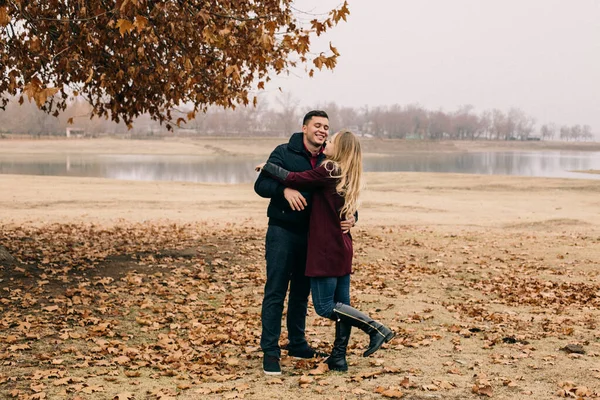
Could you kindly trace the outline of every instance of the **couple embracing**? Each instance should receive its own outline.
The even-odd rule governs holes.
[[[305,326],[309,292],[312,293],[313,304],[318,315],[335,321],[335,337],[332,352],[326,360],[330,370],[347,371],[346,352],[352,326],[370,335],[370,343],[363,355],[368,356],[394,337],[394,332],[362,312],[350,306],[350,279],[353,251],[350,229],[357,219],[358,196],[361,188],[362,158],[360,143],[352,132],[345,130],[338,132],[328,141],[329,123],[326,112],[316,110],[305,114],[301,132],[293,134],[288,143],[278,146],[271,154],[267,162],[255,167],[261,172],[255,183],[254,189],[261,197],[270,198],[267,214],[269,221],[266,237],[266,281],[261,315],[262,331],[260,344],[263,351],[263,371],[269,375],[281,375],[279,338],[285,298],[289,288],[288,308],[286,322],[289,342],[287,349],[290,356],[304,358],[327,356],[311,348],[305,339]]]

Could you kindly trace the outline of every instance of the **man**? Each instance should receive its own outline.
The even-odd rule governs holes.
[[[310,284],[309,278],[304,275],[306,261],[307,241],[311,194],[288,188],[261,172],[254,185],[255,192],[262,197],[271,199],[267,211],[269,220],[265,246],[266,270],[266,281],[261,315],[262,331],[260,344],[264,354],[263,367],[265,374],[272,375],[282,374],[279,362],[281,351],[279,343],[284,302],[289,287],[288,309],[286,322],[289,342],[287,349],[290,356],[301,358],[311,358],[317,355],[325,356],[310,348],[305,337],[305,326]],[[306,114],[303,120],[302,131],[293,134],[287,144],[279,145],[271,154],[268,161],[290,171],[301,172],[317,167],[324,157],[322,150],[329,133],[328,115],[324,111],[314,110]],[[349,230],[356,220],[354,219],[341,222],[343,230]]]

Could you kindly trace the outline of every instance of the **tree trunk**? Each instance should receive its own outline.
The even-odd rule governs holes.
[[[14,257],[10,254],[6,248],[0,245],[0,265],[6,265],[13,264],[15,261]]]

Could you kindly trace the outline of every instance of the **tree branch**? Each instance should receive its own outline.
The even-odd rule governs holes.
[[[27,20],[38,21],[51,21],[67,23],[70,22],[87,22],[108,14],[113,13],[117,10],[116,9],[112,9],[98,14],[94,16],[86,18],[66,18],[62,19],[52,18],[31,18],[30,16],[30,19],[26,18]]]

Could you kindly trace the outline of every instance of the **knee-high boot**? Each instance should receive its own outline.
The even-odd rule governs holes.
[[[340,303],[337,303],[334,307],[334,312],[341,321],[358,328],[362,330],[370,336],[370,341],[368,349],[364,352],[363,356],[366,357],[372,354],[380,348],[385,343],[390,341],[395,335],[393,331],[365,314],[348,305]]]
[[[352,326],[338,319],[335,326],[335,338],[332,351],[326,362],[330,370],[341,371],[348,371],[348,366],[346,360],[346,353],[352,327]]]

